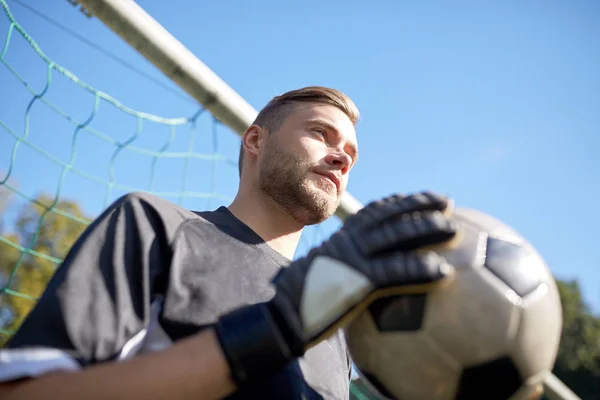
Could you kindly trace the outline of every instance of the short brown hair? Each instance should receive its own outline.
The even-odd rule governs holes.
[[[262,127],[271,133],[277,131],[290,112],[294,107],[300,103],[316,103],[333,105],[345,113],[354,125],[359,121],[360,115],[359,110],[351,99],[341,91],[331,88],[319,86],[310,86],[290,91],[275,97],[260,111],[253,123],[254,124]],[[242,172],[242,165],[244,154],[243,143],[240,147],[238,166],[240,177]]]

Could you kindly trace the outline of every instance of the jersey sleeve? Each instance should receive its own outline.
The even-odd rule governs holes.
[[[0,381],[39,376],[47,372],[77,370],[92,364],[127,358],[136,352],[147,333],[154,299],[160,296],[169,269],[171,254],[171,241],[178,227],[190,214],[162,199],[146,194],[134,193],[122,197],[106,209],[80,236],[58,268],[39,300],[5,348],[0,349]]]

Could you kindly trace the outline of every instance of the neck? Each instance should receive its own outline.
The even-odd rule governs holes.
[[[289,259],[293,259],[302,233],[303,225],[294,220],[283,208],[270,197],[255,190],[248,189],[244,190],[240,189],[234,200],[228,208],[233,215],[247,225],[254,231],[272,248]]]

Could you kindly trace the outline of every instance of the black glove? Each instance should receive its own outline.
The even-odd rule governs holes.
[[[268,302],[244,307],[223,316],[214,327],[229,363],[233,379],[239,387],[274,372],[295,358],[303,355],[306,350],[345,326],[361,311],[378,297],[411,293],[426,293],[453,275],[454,268],[432,250],[434,246],[445,246],[456,236],[456,225],[447,218],[450,211],[450,200],[428,192],[409,196],[396,195],[371,203],[347,219],[342,228],[321,245],[313,249],[304,257],[292,263],[273,279],[276,295]]]

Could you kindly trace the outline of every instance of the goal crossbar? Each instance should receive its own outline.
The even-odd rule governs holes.
[[[133,0],[76,0],[85,8],[165,74],[213,115],[218,120],[240,136],[252,124],[258,112],[157,21]],[[544,382],[546,394],[554,400],[579,400],[579,397],[555,376],[551,373]],[[364,206],[349,193],[345,192],[335,213],[342,221],[359,210]]]

